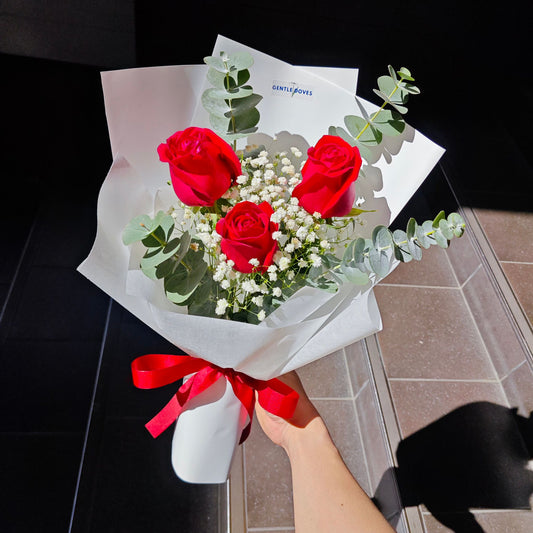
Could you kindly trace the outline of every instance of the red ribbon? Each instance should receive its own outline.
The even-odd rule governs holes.
[[[299,396],[297,392],[277,379],[265,381],[255,379],[229,368],[221,368],[196,357],[159,354],[149,354],[137,358],[132,362],[131,367],[134,385],[138,388],[149,389],[160,387],[175,382],[190,374],[195,374],[183,384],[167,404],[146,426],[151,435],[156,438],[175,421],[186,408],[189,401],[210,387],[221,378],[228,379],[236,396],[247,410],[249,417],[249,422],[241,434],[240,444],[245,441],[250,432],[256,396],[261,406],[270,413],[288,419],[293,416]]]

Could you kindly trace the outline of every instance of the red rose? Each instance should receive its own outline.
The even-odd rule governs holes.
[[[182,131],[177,132],[158,147],[158,153],[161,161],[169,163],[171,179],[174,190],[179,199],[185,204],[191,206],[211,206],[229,189],[236,177],[242,174],[240,161],[229,145],[212,131],[208,129],[190,127]]]
[[[355,197],[355,184],[362,162],[358,148],[350,145],[341,138],[336,136],[324,135],[315,146],[308,149],[308,158],[302,170],[302,182],[294,189],[292,196],[298,198],[301,206],[309,213],[319,212],[323,218],[346,215],[352,209]]]
[[[263,202],[259,205],[246,201],[237,204],[229,211],[225,217],[219,220],[216,226],[216,231],[222,236],[221,249],[224,254],[235,263],[234,268],[242,273],[250,273],[254,270],[263,272],[272,264],[274,255],[278,247],[278,243],[272,237],[272,233],[278,230],[278,224],[270,221],[273,210],[269,203]],[[259,261],[260,267],[254,267],[249,261],[254,258]]]

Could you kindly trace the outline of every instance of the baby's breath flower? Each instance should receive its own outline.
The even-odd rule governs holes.
[[[323,249],[327,250],[330,246],[329,242],[326,240],[322,240],[321,242],[320,240],[320,245]]]
[[[300,259],[298,262],[298,266],[301,268],[306,268],[308,265],[307,261],[303,260],[305,259]]]
[[[320,213],[316,211],[313,214],[313,216],[314,218],[321,219],[322,217],[321,213]]]
[[[293,280],[295,276],[295,272],[292,270],[291,270],[287,273],[287,277],[289,281],[291,281]]]
[[[290,265],[291,260],[289,257],[283,256],[279,261],[279,269],[282,271],[287,269]]]
[[[264,310],[261,310],[258,314],[258,319],[260,322],[264,320],[266,316],[266,314]]]
[[[263,296],[256,296],[252,297],[252,303],[258,306],[258,307],[262,307],[263,303]]]
[[[221,315],[225,314],[226,309],[229,305],[226,299],[222,297],[222,299],[217,300],[217,303],[215,311],[216,314]]]
[[[241,185],[245,184],[248,180],[248,176],[244,175],[241,175],[236,178],[236,180],[237,184]]]
[[[287,243],[284,249],[287,253],[292,253],[294,250],[294,245],[291,243]]]
[[[281,296],[282,292],[280,287],[274,287],[272,292],[275,297],[277,297]]]
[[[227,279],[223,279],[220,284],[222,288],[227,290],[228,289],[230,288],[230,283]]]
[[[309,257],[312,266],[316,267],[320,267],[322,264],[322,260],[320,256],[319,256],[315,253],[311,253]]]
[[[261,264],[257,258],[253,258],[248,261],[252,266],[257,267]]]

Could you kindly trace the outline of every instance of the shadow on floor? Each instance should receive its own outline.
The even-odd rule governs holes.
[[[533,492],[533,471],[528,469],[528,462],[533,458],[533,412],[528,419],[519,415],[516,410],[488,402],[476,402],[462,406],[408,437],[400,443],[396,452],[398,467],[389,469],[382,478],[375,495],[376,502],[382,502],[385,494],[390,492],[390,485],[395,479],[398,484],[403,507],[408,507],[423,504],[439,522],[457,533],[484,532],[469,509],[531,509],[529,500]]]

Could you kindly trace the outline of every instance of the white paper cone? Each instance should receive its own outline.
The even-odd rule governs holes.
[[[222,483],[226,481],[231,465],[234,453],[239,442],[242,432],[248,421],[247,411],[234,394],[231,384],[225,379],[219,379],[214,385],[191,400],[187,410],[182,413],[176,424],[172,444],[171,460],[174,470],[178,477],[184,481],[192,483]]]

